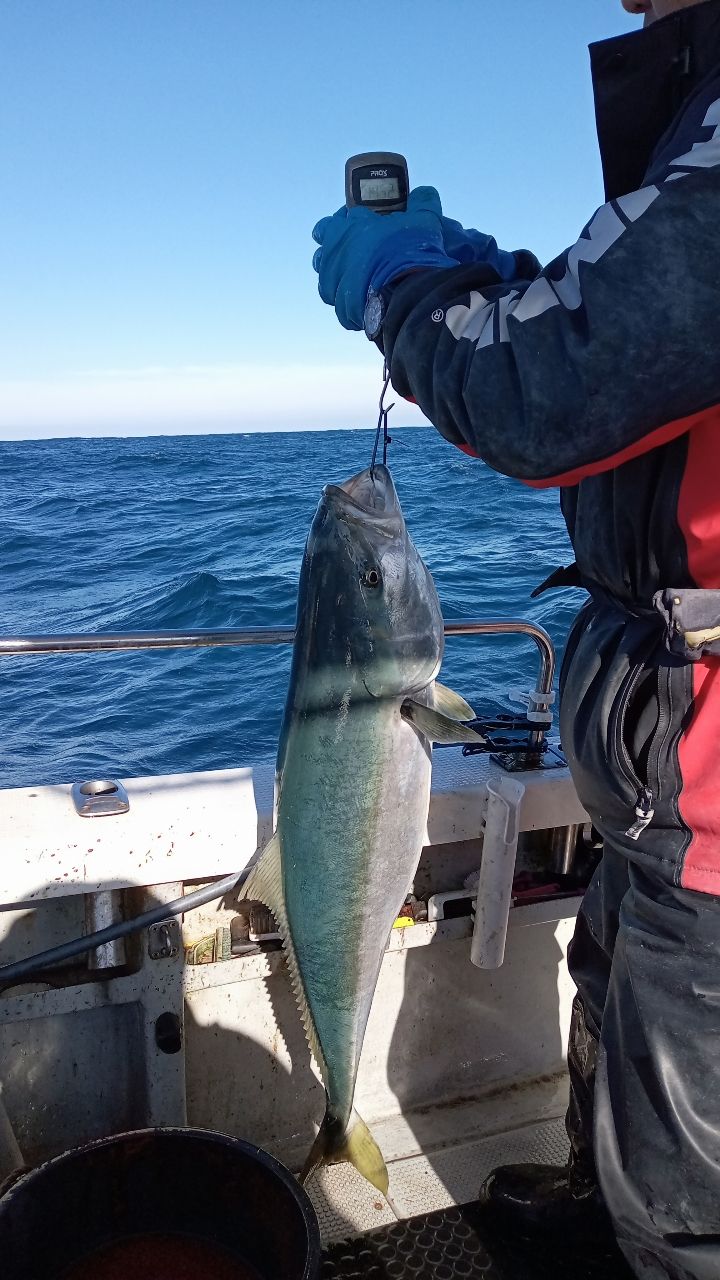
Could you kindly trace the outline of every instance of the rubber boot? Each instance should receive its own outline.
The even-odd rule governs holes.
[[[610,1221],[598,1187],[592,1148],[592,1119],[594,1084],[598,1042],[588,1025],[581,1000],[577,996],[573,1004],[568,1051],[568,1062],[570,1078],[570,1099],[566,1120],[566,1127],[571,1147],[568,1163],[564,1166],[525,1164],[502,1166],[492,1172],[480,1188],[479,1201],[492,1223],[521,1233],[542,1231],[551,1234],[603,1237],[612,1236]]]

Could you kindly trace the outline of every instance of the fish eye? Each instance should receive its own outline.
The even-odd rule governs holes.
[[[372,588],[377,588],[381,583],[381,576],[379,571],[375,568],[372,568],[365,571],[361,576],[361,583],[366,586]]]

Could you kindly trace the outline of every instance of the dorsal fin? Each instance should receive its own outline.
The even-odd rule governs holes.
[[[282,941],[292,986],[310,1049],[321,1073],[323,1083],[327,1086],[327,1070],[319,1040],[305,992],[288,920],[283,887],[281,848],[277,831],[271,838],[241,889],[240,898],[252,901],[260,901],[272,912]]]

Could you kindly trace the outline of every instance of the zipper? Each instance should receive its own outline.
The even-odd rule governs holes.
[[[660,758],[671,734],[672,726],[672,719],[670,705],[671,670],[666,668],[662,676],[659,668],[657,693],[658,703],[658,720],[648,757],[648,783],[652,779],[656,786],[655,796],[659,797],[662,789],[660,770]],[[625,834],[630,838],[636,841],[652,820],[654,816],[654,798],[649,785],[640,788],[635,809],[636,820]]]
[[[654,817],[653,794],[647,786],[642,786],[638,792],[635,810],[636,819],[624,834],[631,839],[637,841],[641,835],[650,824]]]
[[[648,758],[648,780],[652,779],[656,786],[656,793],[659,797],[661,791],[660,758],[668,740],[672,726],[672,718],[670,710],[670,685],[671,677],[669,668],[662,672],[663,680],[661,676],[661,669],[658,670],[658,720]]]
[[[624,689],[615,715],[614,738],[618,763],[625,779],[636,793],[635,818],[624,835],[636,842],[655,817],[654,797],[649,782],[652,775],[648,769],[648,784],[642,783],[638,777],[625,741],[624,732],[626,713],[633,695],[641,679],[646,673],[647,669],[641,659],[637,664]],[[655,742],[659,742],[661,735],[661,727],[659,723],[654,734],[653,755]],[[657,766],[659,769],[659,756],[660,748],[658,744]],[[668,730],[663,727],[662,738]],[[663,713],[661,708],[660,713],[661,718]]]

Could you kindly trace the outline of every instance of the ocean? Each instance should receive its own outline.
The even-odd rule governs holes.
[[[294,622],[298,572],[306,535],[324,483],[343,480],[369,463],[373,432],[338,431],[12,442],[0,444],[0,632],[5,633],[112,631],[161,628],[290,625]],[[289,672],[290,646],[208,650],[0,658],[0,784],[4,787],[216,769],[251,764],[274,756]],[[572,558],[555,491],[534,491],[495,473],[447,445],[432,429],[394,429],[389,460],[412,537],[434,576],[446,618],[525,617],[548,628],[559,651],[582,596],[578,592],[551,593],[531,602],[530,591],[552,568]],[[512,707],[507,690],[532,687],[537,669],[534,645],[518,638],[452,638],[447,645],[442,678],[484,713]]]

